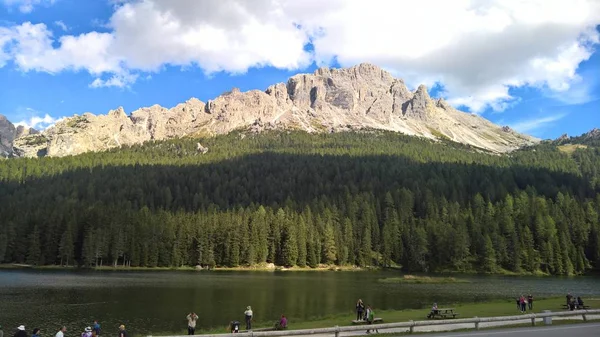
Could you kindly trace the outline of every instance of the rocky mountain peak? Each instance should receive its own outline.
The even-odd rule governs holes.
[[[362,63],[352,67],[339,69],[323,67],[310,74],[298,74],[289,78],[287,82],[271,85],[264,91],[254,90],[243,92],[236,88],[205,103],[194,97],[172,108],[166,108],[156,105],[135,110],[128,116],[121,106],[105,115],[94,116],[86,114],[69,118],[44,131],[41,135],[29,135],[20,137],[15,143],[15,152],[28,156],[43,153],[53,156],[61,156],[101,150],[145,141],[187,136],[224,134],[236,129],[244,128],[257,132],[273,129],[297,129],[313,132],[347,131],[358,129],[384,129],[432,139],[450,139],[494,152],[504,152],[535,143],[536,139],[513,132],[508,132],[486,120],[454,109],[443,99],[433,101],[423,84],[412,93],[402,80],[394,78],[389,72],[369,63]],[[27,148],[33,143],[37,148]]]
[[[14,125],[6,118],[6,116],[0,114],[0,156],[5,157],[9,155],[12,151],[12,143],[16,136],[16,129]]]
[[[124,110],[122,106],[121,106],[114,110],[110,110],[108,113],[109,118],[110,117],[117,118],[127,118],[127,115]]]

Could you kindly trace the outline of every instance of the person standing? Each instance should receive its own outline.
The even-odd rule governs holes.
[[[362,300],[360,299],[359,299],[356,305],[357,319],[357,321],[363,320],[364,318],[363,314],[365,309],[365,306]]]
[[[64,337],[64,334],[67,330],[65,326],[62,326],[59,330],[55,335],[55,337]]]
[[[569,292],[566,296],[566,302],[568,308],[571,304],[571,300],[573,297]]]
[[[0,325],[0,337],[4,337],[4,334],[2,325]]]
[[[520,303],[521,309],[520,307],[521,313],[522,313],[526,312],[526,307],[525,298],[522,294],[520,297]]]
[[[32,337],[40,337],[40,329],[38,328],[34,328],[32,333]]]
[[[190,312],[186,317],[188,321],[188,335],[194,335],[195,333],[196,324],[198,317],[194,312]]]
[[[251,329],[251,323],[253,316],[253,312],[251,308],[251,306],[248,306],[246,311],[244,312],[246,324],[246,330],[250,331]]]
[[[18,326],[17,330],[14,335],[14,337],[27,337],[27,334],[25,330],[25,326],[23,325],[19,325],[21,326]]]
[[[533,300],[534,300],[532,295],[530,294],[529,294],[527,299],[529,308],[529,310],[533,310]]]
[[[94,323],[92,329],[96,336],[100,336],[101,330],[101,326],[98,321],[99,320],[94,320]]]
[[[127,337],[127,332],[125,328],[125,324],[124,326],[123,324],[119,326],[119,337]]]

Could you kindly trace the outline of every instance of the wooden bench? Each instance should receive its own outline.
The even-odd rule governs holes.
[[[368,321],[364,320],[353,320],[352,323],[354,325],[361,325],[368,324]],[[374,318],[373,323],[374,324],[383,323],[383,319],[381,318]]]
[[[454,312],[454,308],[446,308],[444,309],[438,309],[435,313],[431,314],[433,313],[428,314],[427,318],[435,319],[436,318],[446,319],[447,318],[455,318],[461,314]]]

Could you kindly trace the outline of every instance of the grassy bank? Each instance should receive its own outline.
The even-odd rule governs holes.
[[[405,275],[402,277],[396,277],[379,279],[379,282],[383,283],[418,284],[436,284],[459,283],[469,283],[469,281],[464,279],[458,279],[454,277],[441,277],[421,276],[409,275]]]
[[[519,315],[520,313],[516,308],[515,302],[511,299],[478,303],[455,304],[447,303],[438,303],[439,308],[454,308],[456,312],[460,313],[460,318],[504,316]],[[300,329],[323,328],[338,326],[346,326],[350,325],[356,314],[350,311],[346,314],[336,315],[324,317],[317,317],[302,321],[296,321],[293,317],[289,318],[289,328],[295,330]],[[377,310],[376,305],[374,308],[377,317],[382,317],[385,323],[426,320],[426,316],[431,309],[427,308],[410,310]],[[559,297],[558,298],[536,299],[534,302],[534,310],[527,313],[540,313],[544,310],[559,311],[563,311],[562,306],[565,302],[565,298]],[[203,329],[199,327],[197,334],[214,334],[227,332],[227,327],[225,326],[218,328]],[[272,327],[277,318],[275,317],[270,321],[264,321],[256,322],[252,325],[255,329],[268,327]],[[586,304],[590,306],[594,309],[600,308],[600,298],[584,299]],[[180,330],[182,331],[160,332],[153,332],[152,335],[184,335],[188,331]]]

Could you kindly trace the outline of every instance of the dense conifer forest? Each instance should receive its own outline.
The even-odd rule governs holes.
[[[323,264],[396,267],[409,271],[511,272],[522,273],[577,274],[600,266],[600,151],[591,144],[566,153],[551,141],[506,155],[488,154],[456,143],[441,143],[384,132],[309,134],[301,132],[271,132],[255,135],[238,133],[199,140],[210,150],[204,155],[196,151],[197,139],[183,138],[64,158],[14,159],[0,161],[0,262],[44,265],[173,267],[188,266],[243,266],[269,262],[281,266],[315,267]]]

